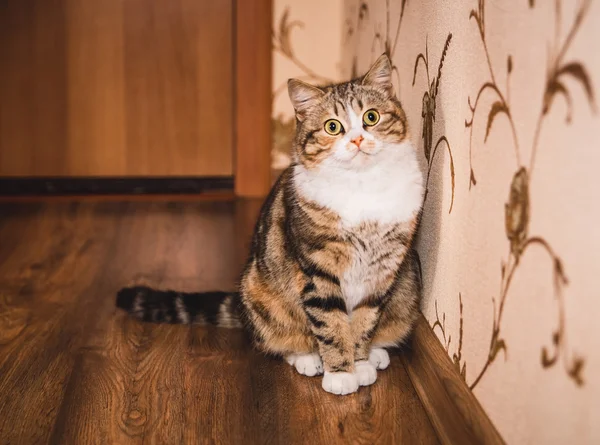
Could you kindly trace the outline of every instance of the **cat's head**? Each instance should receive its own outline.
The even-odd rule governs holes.
[[[289,79],[288,84],[289,95],[295,110],[297,123],[294,145],[294,154],[296,161],[308,168],[331,165],[341,168],[356,169],[382,162],[409,137],[405,113],[395,95],[391,79],[392,75],[392,68],[389,58],[384,54],[378,58],[366,75],[348,82],[324,87],[313,86],[296,79]]]

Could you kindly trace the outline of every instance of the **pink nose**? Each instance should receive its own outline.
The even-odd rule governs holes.
[[[365,138],[361,135],[351,140],[351,142],[355,144],[358,147],[360,147],[361,143],[364,139]]]

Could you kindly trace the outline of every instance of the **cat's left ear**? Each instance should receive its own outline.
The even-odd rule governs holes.
[[[392,73],[392,65],[388,56],[384,52],[376,61],[364,77],[363,76],[362,84],[383,89],[390,94],[393,94]]]

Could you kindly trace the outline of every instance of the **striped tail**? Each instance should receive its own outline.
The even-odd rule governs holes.
[[[235,328],[241,328],[238,306],[239,298],[239,293],[214,291],[197,293],[186,293],[169,290],[157,290],[142,286],[123,288],[117,293],[116,306],[126,311],[132,316],[147,322],[181,324],[212,324],[220,327]]]

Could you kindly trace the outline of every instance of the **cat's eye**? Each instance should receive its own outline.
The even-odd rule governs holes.
[[[334,119],[330,119],[325,122],[324,128],[327,133],[331,135],[337,135],[343,131],[343,127],[342,125],[338,120]]]
[[[370,109],[365,112],[363,116],[363,120],[364,124],[368,126],[372,126],[376,125],[379,121],[380,120],[380,116],[378,112],[374,109]]]

